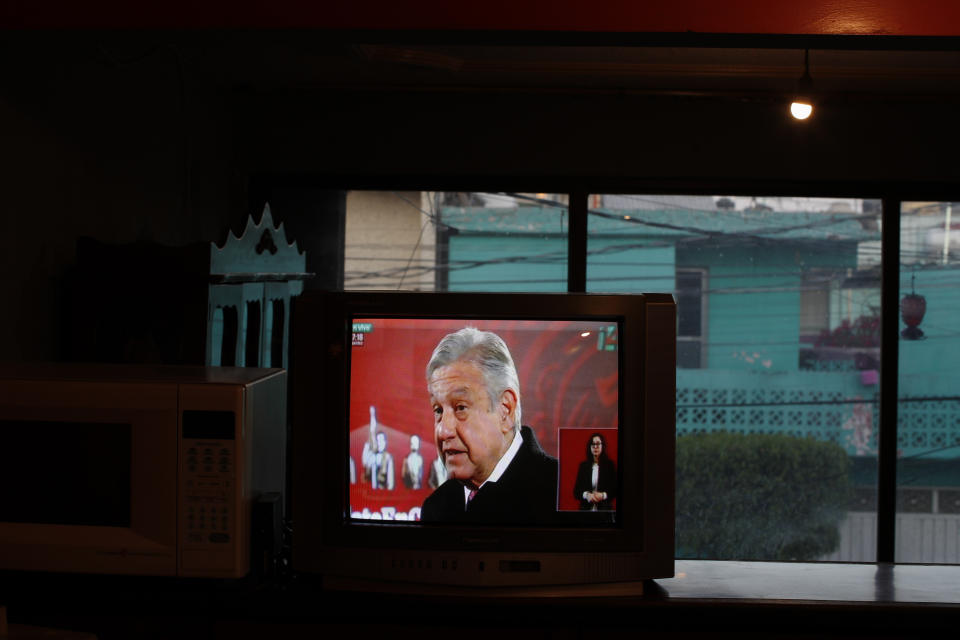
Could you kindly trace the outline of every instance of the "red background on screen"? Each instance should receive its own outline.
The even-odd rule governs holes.
[[[573,428],[560,430],[559,447],[560,477],[559,484],[559,497],[558,506],[559,510],[579,510],[579,502],[574,495],[573,491],[578,469],[581,462],[585,461],[586,445],[592,434],[598,432],[602,434],[606,442],[607,455],[616,465],[618,461],[617,453],[618,447],[618,433],[616,429],[587,429]],[[616,498],[612,505],[616,507]]]
[[[426,486],[426,473],[436,456],[432,412],[426,387],[425,366],[440,338],[467,325],[496,332],[508,344],[519,374],[523,424],[532,427],[545,451],[554,457],[559,454],[558,430],[569,426],[596,429],[618,427],[618,351],[598,349],[598,332],[611,324],[594,321],[470,321],[459,320],[357,319],[353,321],[373,323],[373,331],[363,334],[363,346],[353,346],[351,356],[350,427],[350,455],[357,468],[357,482],[350,487],[350,510],[380,512],[383,507],[392,507],[403,513],[420,506],[432,490]],[[362,449],[369,436],[370,407],[375,407],[378,431],[384,431],[388,437],[387,450],[394,459],[395,490],[374,490],[362,478]],[[425,471],[422,490],[404,488],[401,478],[402,462],[409,452],[409,437],[419,435]],[[582,338],[585,329],[593,332]]]

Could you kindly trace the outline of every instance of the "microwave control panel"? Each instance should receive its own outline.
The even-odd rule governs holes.
[[[201,545],[215,546],[230,543],[232,538],[232,525],[235,520],[234,505],[234,466],[235,454],[233,441],[219,440],[185,440],[183,442],[183,484],[184,488],[183,515],[185,519],[185,543],[190,546]]]
[[[180,559],[179,573],[186,576],[231,577],[246,569],[238,565],[238,507],[238,444],[236,438],[236,413],[232,411],[186,410],[182,412],[182,429],[180,441],[180,466],[179,537]]]

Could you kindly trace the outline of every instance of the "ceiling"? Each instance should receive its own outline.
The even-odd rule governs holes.
[[[456,34],[447,34],[443,42],[403,42],[394,34],[387,40],[306,30],[284,31],[119,31],[97,32],[7,33],[0,51],[10,64],[16,59],[59,56],[71,60],[86,57],[129,67],[162,51],[174,51],[184,70],[200,82],[259,91],[334,90],[605,92],[708,95],[765,96],[792,92],[804,69],[804,41],[772,36],[763,40],[772,46],[613,46],[602,44],[526,44],[455,43]],[[897,99],[952,99],[960,96],[960,45],[953,40],[866,39],[825,41],[834,48],[809,48],[809,65],[815,91],[821,94],[853,98],[880,94]],[[896,48],[876,49],[876,43],[891,43]]]
[[[453,44],[427,44],[327,42],[322,33],[244,41],[235,39],[212,46],[208,41],[197,51],[196,62],[218,72],[222,81],[249,84],[259,88],[326,87],[358,88],[547,90],[651,92],[763,92],[792,90],[804,67],[804,48],[779,48],[636,46],[593,46]],[[809,53],[810,72],[817,90],[831,93],[960,94],[960,50],[874,50],[848,49],[812,49]]]

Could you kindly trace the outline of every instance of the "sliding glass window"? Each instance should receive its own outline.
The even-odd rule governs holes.
[[[406,191],[349,191],[347,198],[344,278],[346,289],[395,289],[437,291],[530,291],[561,292],[567,290],[567,236],[568,214],[566,194]]]
[[[876,555],[877,441],[880,346],[880,208],[878,200],[843,199],[596,194],[588,197],[587,282],[588,291],[669,291],[678,302],[677,431],[678,435],[677,552],[679,558],[875,561]]]
[[[883,410],[896,413],[896,510],[882,513],[894,535],[896,562],[960,563],[960,331],[953,320],[960,311],[960,202],[903,202],[899,214],[899,308],[881,309],[881,201],[847,198],[592,194],[586,197],[586,258],[568,243],[568,194],[405,191],[350,191],[346,202],[345,288],[450,291],[567,291],[567,264],[585,265],[588,292],[671,292],[677,301],[677,557],[872,562],[878,558],[878,455],[881,379],[881,323],[897,322],[897,396]]]
[[[904,202],[901,207],[900,226],[900,275],[897,475],[896,562],[960,563],[960,365],[960,327],[956,320],[960,311],[960,202]]]
[[[437,216],[435,193],[421,191],[348,191],[346,202],[344,260],[344,288],[348,290],[364,289],[373,290],[435,290],[437,274],[436,257]]]

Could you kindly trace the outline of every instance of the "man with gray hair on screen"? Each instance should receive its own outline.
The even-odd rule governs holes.
[[[421,519],[426,522],[463,522],[528,524],[549,522],[556,517],[558,461],[544,452],[530,427],[522,426],[519,382],[514,362],[504,341],[494,333],[467,327],[444,337],[435,348],[426,369],[427,384],[434,415],[435,441],[447,471],[447,480],[423,502]]]

